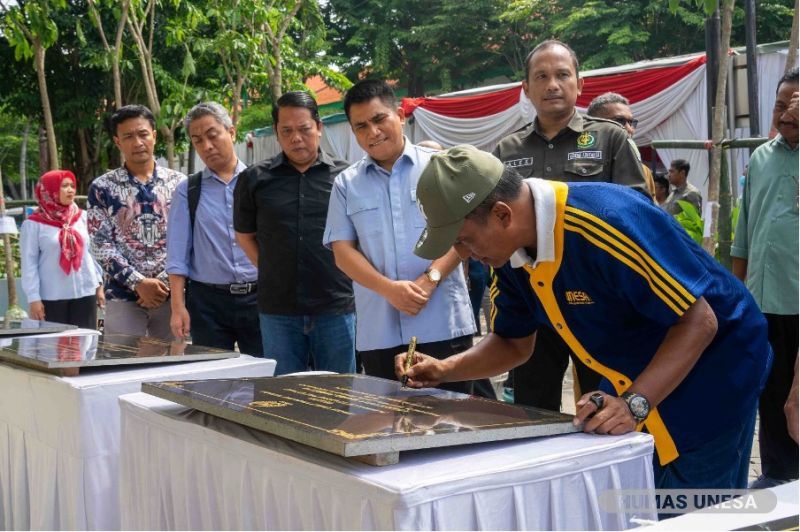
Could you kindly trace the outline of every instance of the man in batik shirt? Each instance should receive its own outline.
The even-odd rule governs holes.
[[[154,117],[150,110],[140,105],[128,105],[117,110],[111,118],[111,132],[115,143],[124,156],[124,165],[95,179],[90,187],[88,195],[88,220],[92,253],[104,271],[107,304],[105,314],[105,333],[156,337],[171,341],[168,275],[166,271],[166,225],[172,194],[184,175],[170,169],[157,166],[153,157],[156,135]]]

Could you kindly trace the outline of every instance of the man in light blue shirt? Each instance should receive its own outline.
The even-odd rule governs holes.
[[[417,337],[419,350],[438,358],[444,358],[471,346],[475,325],[460,259],[452,248],[445,256],[431,262],[414,255],[413,249],[425,225],[425,220],[418,208],[415,195],[418,177],[435,151],[413,145],[403,134],[404,112],[397,105],[393,91],[384,81],[364,80],[353,86],[345,96],[344,107],[357,141],[368,155],[338,175],[332,191],[323,243],[333,250],[337,266],[354,281],[357,323],[356,347],[368,375],[395,380],[393,356],[405,350],[412,337]],[[442,387],[495,398],[487,380],[473,382],[451,383]]]
[[[234,149],[235,130],[227,111],[214,101],[195,105],[186,116],[185,126],[195,150],[206,165],[203,171],[192,175],[178,186],[172,200],[167,233],[167,267],[171,288],[171,330],[178,339],[191,335],[195,344],[232,350],[237,343],[240,352],[258,356],[263,354],[257,304],[257,271],[237,242],[233,226],[233,196],[239,173],[247,167],[236,156]],[[190,213],[194,204],[194,216]]]

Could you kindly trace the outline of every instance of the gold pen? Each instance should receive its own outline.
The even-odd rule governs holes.
[[[413,364],[413,360],[416,347],[417,340],[416,336],[412,336],[409,345],[404,365],[404,371],[407,373]],[[408,380],[408,376],[404,374],[401,380],[402,386],[406,388]]]

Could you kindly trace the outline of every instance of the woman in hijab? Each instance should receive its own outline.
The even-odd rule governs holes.
[[[102,288],[102,274],[89,252],[89,238],[86,221],[86,213],[75,204],[76,179],[73,173],[67,170],[53,170],[42,175],[34,190],[40,208],[21,225],[21,238],[22,286],[29,302],[29,316],[33,319],[70,324],[86,328],[95,329],[97,325],[97,307],[104,307],[105,301]]]

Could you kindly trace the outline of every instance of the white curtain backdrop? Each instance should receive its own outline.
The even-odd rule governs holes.
[[[443,146],[448,147],[459,144],[471,144],[481,149],[491,151],[502,137],[526,124],[530,120],[525,120],[519,106],[512,106],[506,110],[496,114],[478,118],[462,119],[439,115],[420,107],[414,111],[410,137],[413,142],[418,142],[422,140],[435,140]],[[528,101],[520,89],[526,102]]]
[[[760,118],[759,123],[761,136],[767,136],[769,132],[771,124],[772,109],[775,101],[778,80],[782,77],[785,67],[787,56],[787,50],[781,50],[772,53],[759,55],[757,59],[758,63],[758,83],[760,114]]]
[[[705,103],[706,98],[705,65],[686,78],[693,77],[694,85],[688,95],[671,114],[667,114],[664,121],[649,129],[648,133],[651,140],[703,140],[708,138],[708,124]],[[684,159],[690,162],[689,182],[701,190],[703,197],[707,197],[708,156],[706,151],[683,149],[657,149],[658,155],[667,168],[673,159]],[[662,93],[648,100],[659,99]],[[635,116],[639,116],[635,106],[633,110]],[[645,121],[640,118],[640,124]],[[689,85],[688,79],[686,85]]]

